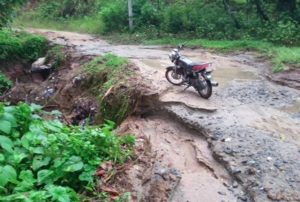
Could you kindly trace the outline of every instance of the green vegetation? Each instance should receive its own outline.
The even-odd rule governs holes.
[[[61,202],[74,201],[79,201],[81,192],[90,193],[93,197],[93,189],[95,188],[96,182],[94,175],[97,169],[102,163],[110,160],[116,163],[124,163],[132,154],[132,147],[135,141],[134,137],[130,136],[118,136],[113,133],[114,123],[108,122],[102,128],[90,127],[81,128],[81,127],[66,126],[58,120],[45,121],[39,116],[44,113],[38,105],[19,104],[18,106],[5,106],[1,103],[0,108],[0,201],[57,201]]]
[[[67,0],[63,1],[55,0],[41,0],[37,7],[30,11],[26,12],[16,21],[16,25],[21,26],[42,27],[47,28],[85,32],[96,34],[104,34],[107,38],[117,42],[126,43],[167,44],[177,45],[182,41],[188,41],[187,44],[193,46],[199,46],[212,49],[232,51],[237,50],[256,50],[271,58],[276,71],[281,70],[285,64],[291,64],[292,66],[299,67],[299,50],[297,47],[300,43],[300,0],[287,0],[265,1],[257,0],[253,1],[239,0],[216,0],[212,1],[196,0],[183,1],[179,0],[160,0],[156,1],[138,0],[133,1],[134,20],[135,28],[133,33],[128,31],[127,0],[114,0],[110,1],[98,0],[91,0],[83,2],[78,0]]]
[[[133,9],[134,15],[135,32],[143,33],[152,38],[160,37],[169,35],[176,36],[181,35],[187,37],[202,38],[214,40],[259,39],[264,39],[272,42],[290,45],[298,45],[300,41],[299,21],[300,23],[300,2],[297,0],[291,0],[285,1],[279,0],[266,2],[259,0],[252,1],[216,0],[212,1],[196,0],[183,1],[179,0],[160,0],[156,1],[140,0],[135,0]],[[110,1],[98,0],[81,1],[75,0],[67,0],[63,1],[55,0],[41,0],[35,10],[30,12],[25,13],[25,19],[22,15],[22,19],[17,22],[28,25],[28,21],[35,25],[35,19],[39,19],[46,22],[54,22],[59,27],[65,23],[70,25],[75,24],[77,20],[83,24],[79,31],[84,27],[90,31],[100,33],[123,32],[128,31],[127,0],[114,0]],[[96,26],[98,30],[88,29]]]
[[[14,13],[16,7],[20,5],[26,1],[24,0],[0,0],[0,28],[5,26],[11,19]]]
[[[11,61],[20,60],[23,62],[31,62],[35,60],[45,53],[45,52],[47,46],[47,42],[45,38],[40,36],[33,35],[28,33],[9,30],[7,29],[2,29],[4,30],[0,30],[0,61]]]
[[[83,66],[83,72],[88,78],[84,84],[85,88],[89,86],[90,92],[93,95],[98,97],[100,101],[101,119],[107,119],[115,121],[117,123],[121,123],[122,120],[127,117],[128,113],[132,110],[133,105],[130,96],[132,90],[124,86],[127,82],[126,81],[133,72],[128,67],[128,61],[124,58],[120,57],[110,54],[106,54],[106,55],[96,58],[90,62]],[[116,92],[113,97],[106,97],[106,92],[113,90],[113,88]]]
[[[46,63],[48,63],[52,64],[54,68],[57,68],[63,66],[66,61],[67,57],[64,51],[64,46],[60,45],[54,45],[54,46],[50,48],[47,52],[46,59]]]
[[[4,74],[0,72],[0,96],[6,91],[10,89],[13,85],[12,81],[7,78]]]

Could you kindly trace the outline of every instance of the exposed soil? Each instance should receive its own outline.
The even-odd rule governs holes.
[[[212,97],[208,100],[202,99],[192,88],[184,91],[184,87],[175,87],[168,83],[164,77],[165,67],[172,64],[168,61],[167,55],[170,51],[158,46],[151,46],[111,45],[100,39],[88,35],[66,32],[59,32],[44,30],[29,30],[46,36],[54,43],[61,44],[73,49],[77,57],[87,57],[99,55],[109,52],[128,58],[140,69],[138,72],[142,78],[141,86],[149,86],[148,92],[141,100],[134,117],[129,117],[121,126],[122,131],[132,132],[138,136],[138,146],[143,146],[146,141],[150,145],[147,154],[138,159],[138,163],[127,172],[131,183],[130,189],[133,193],[135,201],[188,201],[192,202],[205,201],[300,201],[300,104],[300,91],[268,81],[265,77],[269,64],[258,59],[255,55],[248,53],[243,53],[235,55],[222,55],[208,52],[201,49],[187,50],[182,53],[196,61],[213,62],[216,69],[214,73],[215,79],[219,81],[221,87],[214,89]],[[75,66],[56,78],[60,78],[60,82],[52,82],[57,85],[67,84],[74,77],[79,68]],[[65,97],[71,93],[67,93],[56,103],[62,107],[69,106],[77,96],[71,96],[66,103]],[[50,79],[46,83],[42,82],[38,88],[45,90],[49,85]],[[65,89],[58,86],[54,86],[56,90]],[[19,93],[19,97],[27,96]],[[46,102],[50,99],[45,97]],[[74,95],[79,92],[75,90]],[[281,77],[277,75],[272,77]]]

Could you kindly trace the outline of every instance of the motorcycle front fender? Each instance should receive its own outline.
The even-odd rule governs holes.
[[[174,66],[170,66],[165,69],[167,70],[171,70],[177,68]]]
[[[183,68],[182,67],[170,66],[166,68],[167,72],[169,70],[175,70],[176,73],[184,75],[183,74]]]

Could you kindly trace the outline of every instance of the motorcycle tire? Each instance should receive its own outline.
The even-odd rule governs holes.
[[[179,86],[183,84],[184,84],[183,75],[181,74],[176,74],[176,72],[174,72],[174,69],[167,69],[167,72],[166,70],[165,76],[168,81],[169,82],[174,85]],[[178,78],[174,78],[174,75],[179,76]],[[178,80],[178,82],[174,82],[173,80]]]
[[[198,88],[197,90],[199,94],[202,98],[209,99],[211,97],[212,93],[212,85],[210,81],[211,80],[205,80],[206,84],[206,87],[203,89]]]

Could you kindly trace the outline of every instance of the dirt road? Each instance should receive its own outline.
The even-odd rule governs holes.
[[[158,95],[155,101],[154,116],[150,116],[144,119],[136,119],[130,123],[139,125],[137,133],[142,132],[150,138],[153,148],[161,157],[161,161],[176,168],[182,173],[181,180],[171,201],[188,201],[192,202],[207,201],[300,201],[300,91],[287,87],[278,85],[267,80],[264,75],[268,66],[267,62],[259,61],[253,54],[245,53],[230,55],[223,55],[209,52],[201,49],[192,50],[186,49],[183,54],[196,61],[202,61],[213,62],[216,69],[214,73],[215,78],[221,85],[215,89],[210,100],[203,100],[192,88],[183,92],[184,87],[175,87],[168,83],[164,77],[165,67],[169,65],[168,54],[170,50],[162,47],[156,46],[111,45],[100,39],[87,35],[74,33],[43,30],[29,30],[33,32],[43,34],[52,42],[72,47],[83,55],[100,55],[110,52],[128,58],[138,66],[146,83],[151,84],[153,93]],[[187,130],[191,127],[193,131]]]

